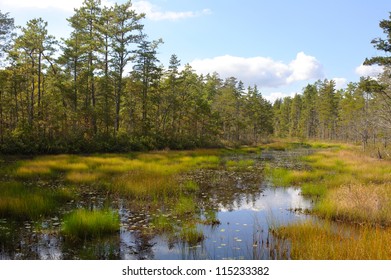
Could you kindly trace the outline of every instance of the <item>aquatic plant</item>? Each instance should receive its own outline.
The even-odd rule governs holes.
[[[196,228],[198,227],[194,224],[188,223],[190,224],[187,224],[183,225],[179,234],[180,239],[185,242],[186,242],[191,246],[193,246],[204,240],[205,237],[202,231]]]
[[[95,210],[91,211],[84,209],[78,209],[65,216],[61,231],[65,236],[76,239],[86,239],[102,237],[106,235],[112,234],[118,231],[120,227],[120,223],[118,213],[108,209],[100,210]]]
[[[278,228],[275,233],[278,237],[291,242],[291,251],[290,255],[292,259],[309,260],[383,260],[391,258],[391,248],[389,245],[391,241],[391,230],[377,227],[367,227],[367,226],[348,229],[340,225],[333,225],[329,223],[320,224],[312,222],[305,222],[307,223],[295,224]]]
[[[302,186],[302,195],[312,196],[318,200],[313,210],[317,214],[325,217],[357,223],[362,223],[386,225],[391,225],[391,164],[386,161],[381,161],[371,158],[366,155],[360,153],[353,148],[345,149],[321,150],[302,159],[309,167],[305,170],[290,170],[282,168],[267,168],[266,171],[273,183],[277,186]]]
[[[195,192],[199,191],[199,185],[195,182],[191,180],[187,180],[189,181],[185,181],[182,185],[182,189],[185,191],[190,192]]]
[[[158,232],[166,232],[164,233],[170,232],[174,229],[174,225],[172,219],[170,219],[167,215],[161,214],[158,215],[152,219],[151,225],[154,227],[152,228]]]
[[[247,170],[254,166],[255,162],[255,161],[251,159],[245,160],[246,159],[242,159],[237,161],[233,160],[229,160],[226,162],[226,166],[228,169],[241,171],[242,170]]]
[[[209,209],[210,210],[205,211],[204,215],[205,219],[203,221],[202,219],[202,224],[209,225],[213,226],[221,224],[220,223],[220,221],[217,216],[217,212],[213,210]]]
[[[65,202],[71,199],[72,196],[68,189],[58,189],[54,190],[41,188],[34,186],[27,186],[20,182],[16,182],[0,182],[0,217],[10,217],[17,220],[36,219],[43,216],[46,216],[57,211],[58,207]]]
[[[197,208],[197,207],[192,197],[181,196],[178,201],[175,205],[173,210],[173,214],[179,216],[186,216],[194,214]]]

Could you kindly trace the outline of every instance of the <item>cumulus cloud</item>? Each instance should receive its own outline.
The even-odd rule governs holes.
[[[200,11],[181,11],[177,12],[171,11],[164,11],[162,8],[147,1],[141,0],[143,1],[136,1],[132,2],[132,8],[136,10],[137,13],[145,13],[147,18],[153,20],[157,21],[162,20],[172,20],[172,21],[201,16],[211,14],[211,9],[204,9]],[[30,8],[41,9],[54,9],[72,12],[75,8],[79,8],[82,4],[84,0],[68,0],[64,1],[46,0],[0,0],[0,6],[12,7],[20,9],[23,8],[32,9]],[[102,0],[102,6],[106,6],[109,7],[114,5],[115,0]]]
[[[276,61],[271,58],[265,57],[256,57],[246,58],[227,55],[208,59],[197,59],[189,64],[198,72],[204,74],[216,72],[220,74],[223,78],[234,76],[241,80],[247,84],[257,84],[263,87],[271,87],[273,88],[294,83],[298,81],[305,81],[313,79],[318,79],[324,77],[323,68],[319,61],[317,61],[315,57],[309,56],[302,52],[299,52],[296,57],[289,63],[284,63],[280,61]]]
[[[289,70],[291,71],[291,75],[287,78],[287,82],[290,83],[297,81],[303,81],[315,78],[323,77],[322,65],[317,61],[315,57],[306,55],[304,52],[299,52],[296,57],[289,65]]]
[[[345,78],[333,78],[334,82],[335,82],[335,86],[337,90],[345,88],[347,84],[347,79]]]
[[[355,69],[356,74],[360,76],[376,78],[379,74],[383,72],[383,67],[378,65],[364,65],[362,64]]]
[[[164,11],[158,6],[151,3],[147,1],[134,1],[133,4],[133,8],[139,13],[145,13],[147,18],[151,20],[157,21],[162,20],[170,20],[174,21],[188,18],[192,18],[200,16],[205,15],[211,14],[211,10],[207,9],[200,11],[183,11],[179,12],[169,11]]]
[[[298,93],[294,92],[287,93],[279,92],[270,92],[272,93],[268,93],[264,94],[264,96],[268,101],[272,102],[272,103],[278,99],[282,99],[286,97],[290,97],[292,98]]]
[[[0,0],[0,5],[5,6],[19,8],[26,8],[49,9],[55,9],[67,11],[69,12],[74,10],[74,8],[79,8],[82,4],[84,0],[67,0],[63,1],[47,0],[16,0],[18,1],[12,0]],[[114,4],[108,0],[103,0],[102,3],[103,6],[110,6]]]

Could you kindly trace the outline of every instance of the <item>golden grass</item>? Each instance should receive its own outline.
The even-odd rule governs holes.
[[[94,173],[88,172],[81,172],[74,171],[67,173],[66,178],[69,181],[75,183],[89,183],[96,182],[101,178],[103,177],[103,174],[95,172]]]
[[[321,225],[310,222],[300,224],[293,224],[285,227],[281,227],[274,232],[279,238],[291,240],[291,259],[312,260],[391,260],[391,233],[391,229],[386,229],[367,227],[359,227],[352,230],[338,225],[332,225],[328,223]]]
[[[16,170],[16,175],[23,178],[35,176],[50,175],[52,171],[51,170],[49,167],[43,166],[36,166],[32,165],[34,166],[22,166]]]
[[[361,153],[352,147],[342,149],[321,150],[302,159],[309,165],[309,170],[289,170],[281,168],[272,169],[268,168],[268,172],[276,186],[302,186],[302,194],[321,198],[313,209],[316,213],[324,217],[358,223],[363,223],[385,225],[391,225],[391,162],[382,160],[378,160]]]
[[[154,198],[158,196],[163,197],[167,195],[172,195],[177,193],[179,189],[179,185],[176,181],[173,176],[168,176],[156,173],[150,173],[143,171],[133,171],[115,178],[113,184],[110,185],[109,188],[123,195],[139,198]]]
[[[361,223],[364,223],[387,226],[391,225],[391,185],[384,184],[380,185],[372,184],[368,185],[360,184],[356,184],[352,185],[345,185],[329,191],[323,200],[316,206],[315,210],[322,215],[330,218]]]
[[[201,150],[197,151],[185,151],[175,152],[167,151],[133,154],[132,156],[126,155],[111,155],[77,156],[71,155],[43,156],[30,160],[23,161],[15,171],[16,176],[22,178],[31,178],[39,176],[57,176],[64,173],[64,177],[67,181],[75,183],[91,183],[95,182],[115,185],[112,189],[125,193],[135,194],[135,195],[151,193],[167,193],[171,187],[171,193],[178,189],[174,179],[175,175],[197,168],[217,167],[220,163],[219,153],[218,150]]]

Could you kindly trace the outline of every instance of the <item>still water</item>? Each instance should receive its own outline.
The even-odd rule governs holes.
[[[274,237],[272,233],[275,227],[312,218],[304,212],[311,208],[311,202],[300,195],[300,189],[292,187],[284,188],[272,185],[263,171],[266,164],[272,167],[302,168],[297,158],[302,152],[273,151],[264,153],[260,156],[255,154],[235,156],[230,155],[229,160],[251,159],[255,163],[250,169],[238,170],[233,169],[219,170],[199,170],[185,175],[187,180],[195,181],[200,187],[200,191],[190,197],[197,206],[197,214],[187,217],[175,216],[167,205],[151,209],[148,205],[133,207],[134,203],[117,198],[110,201],[96,193],[86,193],[84,201],[78,202],[96,207],[108,203],[119,212],[121,220],[121,231],[109,237],[97,240],[91,240],[75,243],[65,239],[60,235],[61,215],[38,221],[27,221],[22,223],[10,222],[4,219],[0,220],[0,259],[155,259],[159,260],[172,259],[290,259],[289,243]],[[158,231],[154,226],[154,219],[162,215],[170,221],[170,231]],[[195,240],[183,240],[178,233],[190,225],[198,234]],[[213,215],[212,222],[205,223],[206,217]]]

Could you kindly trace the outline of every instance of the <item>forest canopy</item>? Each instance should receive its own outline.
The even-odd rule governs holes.
[[[378,80],[363,78],[357,83],[350,83],[345,89],[336,90],[334,80],[318,81],[305,87],[302,92],[294,96],[276,100],[273,104],[264,98],[256,85],[247,87],[235,77],[222,79],[217,72],[199,76],[189,64],[181,65],[180,58],[173,54],[167,67],[162,66],[158,57],[158,49],[164,40],[157,38],[151,39],[145,33],[143,24],[144,14],[138,14],[133,10],[131,1],[109,7],[103,7],[100,0],[85,0],[68,20],[71,32],[68,38],[59,40],[47,32],[47,22],[39,18],[30,19],[23,27],[15,28],[13,18],[7,13],[0,12],[0,153],[59,153],[122,152],[138,150],[171,148],[177,149],[247,144],[256,144],[273,136],[360,142],[365,146],[372,140],[387,145],[391,134],[391,99],[389,61],[387,56],[366,59],[366,64],[380,64],[386,69]],[[391,37],[391,20],[383,20],[380,25],[387,35],[387,39],[373,39],[374,46],[388,54]]]

